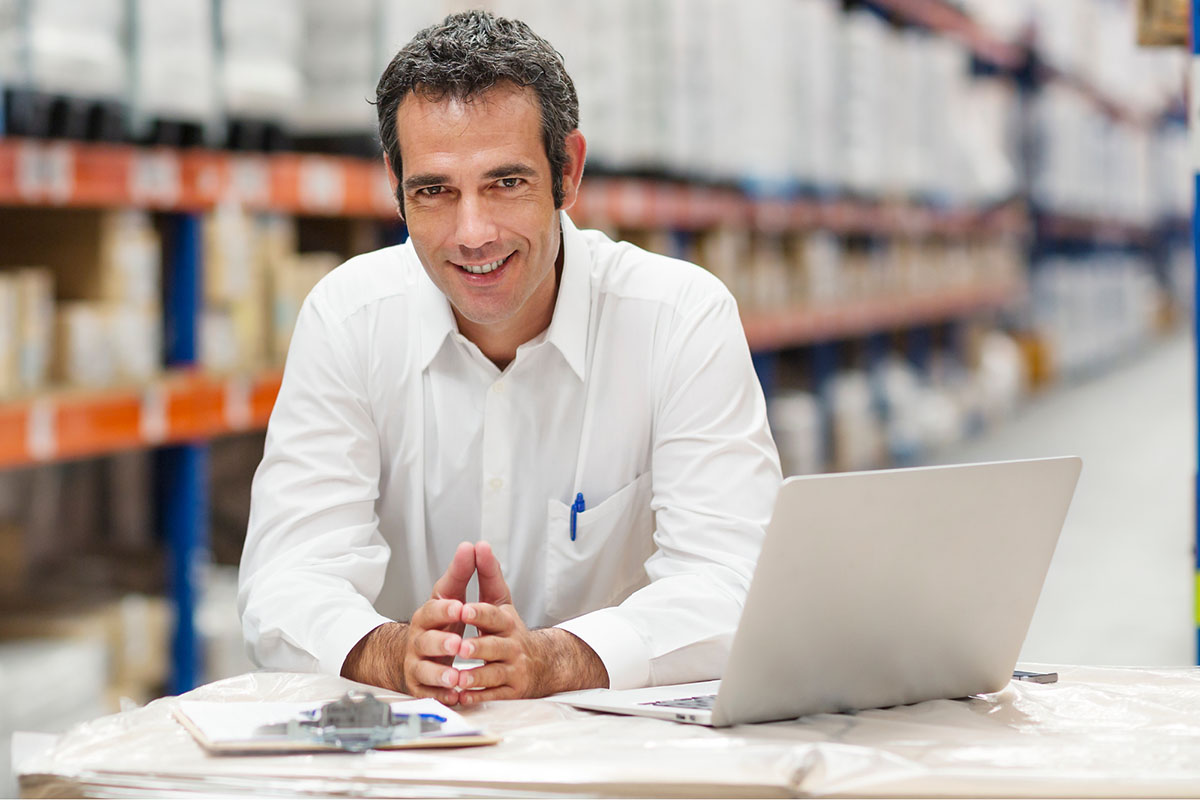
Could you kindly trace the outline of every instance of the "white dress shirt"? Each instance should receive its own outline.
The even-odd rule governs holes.
[[[502,372],[459,332],[448,301],[428,278],[410,243],[354,257],[320,282],[301,308],[253,490],[249,528],[240,570],[239,607],[251,655],[263,666],[338,674],[349,651],[368,632],[389,620],[406,620],[425,601],[461,541],[488,540],[498,557],[519,613],[529,627],[556,625],[576,634],[602,658],[613,689],[718,678],[724,667],[781,478],[762,396],[733,298],[716,278],[695,265],[649,253],[594,231],[580,231],[562,214],[564,265],[552,321]],[[586,504],[571,535],[571,505],[580,492]]]

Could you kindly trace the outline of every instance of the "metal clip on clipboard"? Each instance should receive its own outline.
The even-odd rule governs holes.
[[[393,713],[390,705],[378,700],[370,693],[359,691],[350,691],[340,699],[326,704],[320,708],[303,714],[301,719],[294,719],[260,727],[257,733],[265,735],[286,735],[288,739],[311,744],[336,747],[349,752],[359,752],[396,742],[417,739],[440,730],[446,718],[431,714]]]

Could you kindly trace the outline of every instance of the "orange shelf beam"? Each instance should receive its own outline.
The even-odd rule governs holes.
[[[205,439],[237,432],[265,428],[282,380],[282,370],[274,369],[247,376],[218,376],[195,372],[172,373],[147,386],[86,391],[66,390],[0,404],[0,468],[11,468],[46,462],[96,456],[129,449]]]
[[[209,208],[229,200],[249,208],[304,215],[397,218],[383,162],[360,158],[292,153],[261,155],[195,150],[11,138],[0,138],[0,204],[93,207],[134,206],[153,209],[190,211]]]
[[[953,289],[917,296],[885,296],[838,306],[812,307],[774,311],[752,311],[744,314],[742,319],[750,349],[757,351],[770,350],[868,334],[919,324],[925,324],[951,319],[987,309],[1001,308],[1010,305],[1024,295],[1025,286],[1009,285]]]
[[[914,204],[840,200],[824,201],[798,199],[753,199],[737,190],[675,184],[642,179],[592,178],[582,183],[576,204],[570,214],[579,224],[647,229],[667,228],[687,230],[701,230],[724,225],[747,227],[766,232],[821,229],[847,234],[880,235],[931,235],[950,236],[1024,234],[1029,228],[1024,204],[1015,202],[989,209],[940,210]]]

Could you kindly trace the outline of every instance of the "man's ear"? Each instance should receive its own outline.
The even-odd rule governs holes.
[[[565,147],[567,159],[564,166],[562,183],[563,195],[562,210],[569,210],[576,201],[583,172],[586,153],[586,141],[583,134],[576,128],[565,137]]]
[[[389,156],[385,152],[383,156],[385,164],[387,178],[397,213],[400,219],[404,220],[403,208],[398,190],[399,184],[399,180],[393,171]]]

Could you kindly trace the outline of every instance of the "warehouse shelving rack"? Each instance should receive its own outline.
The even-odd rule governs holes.
[[[395,220],[396,209],[382,165],[375,160],[294,153],[257,154],[6,138],[0,130],[0,206],[75,207],[139,207],[170,215],[165,264],[166,372],[146,385],[97,390],[56,390],[0,403],[0,468],[10,468],[145,447],[161,448],[160,470],[164,486],[162,517],[170,553],[172,597],[176,611],[170,691],[185,691],[201,681],[200,657],[194,620],[199,569],[206,557],[208,440],[222,435],[264,428],[282,378],[282,369],[273,366],[248,374],[210,375],[195,366],[203,264],[199,214],[227,201],[249,209],[297,215]],[[899,202],[760,198],[726,187],[622,177],[598,177],[585,180],[573,217],[583,225],[652,228],[688,232],[725,224],[766,232],[814,229],[881,238],[900,236],[1029,236],[1037,233],[1028,209],[1017,201],[991,209],[947,209]],[[915,349],[928,339],[926,326],[1012,305],[1024,297],[1024,285],[1001,284],[975,289],[947,289],[912,297],[869,300],[835,308],[749,313],[742,318],[765,391],[772,390],[779,349],[812,344],[816,366],[832,372],[835,340],[864,336],[876,344],[886,332],[915,326]],[[993,40],[963,13],[939,0],[870,0],[874,6],[905,21],[965,41],[977,58],[1002,69],[1017,69],[1030,58],[1026,47]],[[1073,233],[1137,238],[1153,234],[1102,220],[1057,220],[1049,222]],[[1107,101],[1080,80],[1070,83],[1104,105]]]

